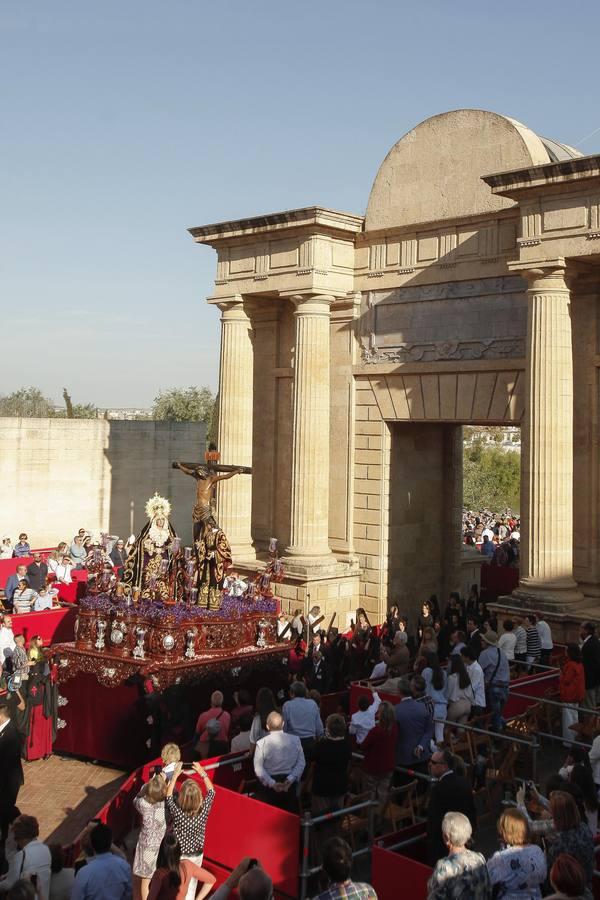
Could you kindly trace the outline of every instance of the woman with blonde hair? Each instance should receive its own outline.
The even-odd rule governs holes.
[[[174,832],[180,845],[182,860],[188,859],[197,866],[202,867],[206,824],[215,794],[214,787],[205,769],[197,761],[192,764],[195,771],[201,778],[206,792],[204,796],[198,782],[188,778],[182,785],[176,800],[172,797],[183,766],[179,761],[176,765],[166,793],[166,805],[172,820]],[[196,894],[197,878],[191,877],[185,900],[193,900]]]
[[[488,860],[487,865],[492,886],[498,885],[499,893],[494,895],[500,900],[541,900],[541,886],[546,878],[547,871],[546,860],[543,850],[538,846],[532,843],[528,823],[524,814],[516,808],[509,808],[502,813],[498,821],[498,833],[503,849],[498,851]]]
[[[142,900],[147,900],[150,882],[156,868],[159,849],[166,830],[165,800],[167,793],[167,783],[165,777],[161,774],[156,774],[141,789],[134,801],[134,806],[141,818],[141,826],[132,867],[136,896]]]

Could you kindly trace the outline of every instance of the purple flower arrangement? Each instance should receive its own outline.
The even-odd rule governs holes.
[[[111,597],[107,592],[95,595],[89,595],[81,599],[82,610],[94,610],[105,615],[129,613],[135,612],[137,616],[157,624],[175,624],[180,625],[189,622],[213,619],[235,620],[251,614],[275,614],[277,606],[276,598],[259,597],[253,601],[223,593],[221,608],[217,610],[210,610],[182,603],[170,605],[141,599],[137,604],[128,603],[121,597]]]

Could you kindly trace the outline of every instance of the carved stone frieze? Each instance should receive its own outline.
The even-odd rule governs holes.
[[[399,287],[394,289],[370,292],[369,297],[371,305],[401,303],[407,303],[468,298],[479,296],[520,293],[526,290],[527,285],[520,276],[512,275],[435,284]]]
[[[416,344],[406,344],[393,348],[383,350],[376,347],[363,347],[362,354],[362,361],[364,365],[395,362],[423,362],[453,360],[466,360],[516,358],[525,356],[525,342],[521,339],[508,338],[510,339],[492,339],[477,341],[454,342],[450,341],[443,342]]]

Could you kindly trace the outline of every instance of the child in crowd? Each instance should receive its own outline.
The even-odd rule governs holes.
[[[162,749],[161,754],[161,758],[163,762],[163,773],[168,783],[172,776],[176,766],[181,760],[181,754],[179,746],[174,743],[167,743]]]

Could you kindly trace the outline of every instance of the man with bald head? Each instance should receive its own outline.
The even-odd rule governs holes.
[[[283,731],[284,720],[280,713],[274,711],[269,714],[266,724],[268,734],[257,742],[254,758],[254,769],[259,782],[259,787],[256,792],[256,798],[291,812],[298,812],[298,785],[305,767],[305,759],[300,738],[295,735]]]

